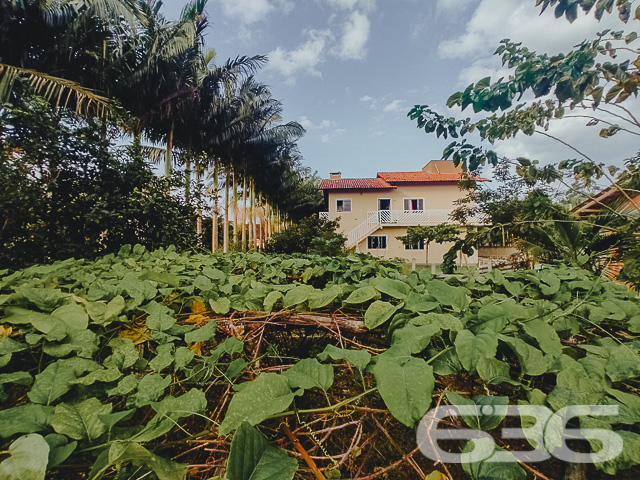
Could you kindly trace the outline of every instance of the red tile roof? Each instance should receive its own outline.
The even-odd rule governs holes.
[[[440,174],[428,173],[421,171],[416,172],[379,172],[377,177],[391,183],[413,183],[436,182],[459,182],[463,177],[463,175],[459,173],[444,173]],[[486,181],[488,180],[478,177],[474,177],[475,180],[482,181]]]
[[[396,188],[383,179],[381,178],[375,178],[371,179],[351,179],[329,180],[322,180],[320,188],[324,190],[350,190],[373,189],[392,189]]]

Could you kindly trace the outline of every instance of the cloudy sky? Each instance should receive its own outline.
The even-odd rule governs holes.
[[[533,0],[209,0],[207,10],[211,26],[207,36],[208,47],[216,49],[218,63],[239,55],[267,54],[270,63],[257,75],[284,104],[285,120],[296,120],[306,128],[307,134],[299,144],[306,164],[326,179],[329,171],[342,171],[344,177],[372,177],[379,171],[403,171],[418,170],[431,159],[438,159],[448,142],[423,133],[405,116],[414,104],[427,104],[446,114],[445,102],[451,94],[490,74],[494,80],[506,73],[500,66],[499,58],[492,55],[500,40],[506,38],[522,42],[532,50],[559,54],[606,28],[622,29],[622,25],[614,14],[597,23],[592,17],[581,16],[572,25],[563,19],[555,19],[551,10],[540,16]],[[598,127],[585,128],[583,119],[570,119],[552,128],[552,132],[588,151],[594,159],[618,164],[636,152],[635,138],[621,134],[607,141],[597,138]],[[496,145],[499,155],[535,157],[545,163],[577,156],[571,150],[543,137],[521,137]],[[183,0],[165,0],[165,12],[168,17],[178,16]],[[465,117],[471,112],[448,112]]]

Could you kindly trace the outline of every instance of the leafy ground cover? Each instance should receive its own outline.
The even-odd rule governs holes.
[[[0,479],[114,478],[205,479],[397,478],[562,478],[567,464],[551,459],[541,463],[500,463],[436,464],[419,453],[414,430],[424,414],[435,405],[544,405],[555,411],[569,405],[610,405],[619,407],[619,416],[577,418],[574,428],[614,429],[624,441],[624,449],[616,459],[587,466],[589,478],[637,478],[640,473],[640,303],[629,290],[579,269],[560,265],[541,270],[434,278],[429,271],[407,272],[404,264],[355,255],[346,257],[274,256],[260,254],[196,255],[126,246],[119,252],[91,262],[73,259],[14,272],[0,272],[0,435],[4,445],[0,465]],[[451,425],[489,430],[503,450],[522,450],[528,442],[500,438],[500,427],[517,425],[515,419],[496,413],[450,421]],[[450,451],[463,451],[463,441],[449,443]]]

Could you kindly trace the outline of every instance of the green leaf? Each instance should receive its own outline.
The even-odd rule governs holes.
[[[231,307],[231,302],[229,298],[225,297],[221,297],[216,300],[210,299],[209,303],[211,307],[216,314],[222,315],[226,314],[230,311]]]
[[[68,360],[60,360],[50,365],[40,374],[36,375],[34,384],[28,395],[29,399],[33,402],[48,405],[70,390],[73,383],[81,374],[88,370],[92,370],[98,367],[96,363],[92,369],[93,361],[83,365],[80,363],[72,361],[77,359],[70,359]]]
[[[84,330],[88,328],[89,316],[81,305],[75,304],[61,306],[50,314],[54,317],[58,318],[65,324],[67,332],[74,330]]]
[[[323,290],[317,290],[313,292],[308,301],[309,308],[312,310],[315,310],[323,308],[329,305],[337,298],[342,295],[342,290],[338,285],[334,285],[330,287]]]
[[[213,289],[213,284],[211,280],[207,277],[202,275],[200,275],[195,278],[193,285],[196,288],[202,291],[209,291]]]
[[[16,407],[0,410],[0,437],[8,438],[18,433],[33,433],[49,429],[51,424],[51,418],[55,408],[32,403],[28,404]]]
[[[233,396],[224,419],[219,428],[219,435],[225,435],[236,429],[244,422],[248,422],[252,425],[256,425],[270,416],[283,412],[291,403],[296,395],[301,395],[304,391],[292,392],[286,377],[272,373],[262,373],[255,380],[241,384],[243,388]]]
[[[377,388],[383,400],[393,416],[402,423],[411,428],[424,416],[431,403],[431,396],[434,386],[433,369],[423,359],[412,357],[405,363],[401,363],[398,359],[383,354],[379,356],[377,362],[373,368]]]
[[[265,297],[264,302],[264,310],[267,312],[272,312],[273,308],[283,297],[282,293],[278,291],[272,291]]]
[[[626,470],[636,465],[640,464],[640,436],[636,433],[623,430],[615,431],[621,438],[623,442],[623,448],[621,453],[613,459],[602,463],[595,463],[596,467],[605,473],[610,475],[614,475],[623,470]],[[609,445],[603,445],[602,448],[606,450]],[[598,441],[598,449],[602,446]]]
[[[238,428],[232,440],[227,465],[227,474],[228,480],[292,480],[298,468],[298,461],[291,457],[283,450],[270,446],[264,436],[247,422],[243,422]]]
[[[0,477],[4,480],[45,480],[45,475],[48,462],[50,447],[42,436],[37,434],[31,434],[19,438],[10,445],[8,449],[10,457],[4,460],[0,465]]]
[[[392,333],[392,344],[404,344],[412,355],[420,353],[426,349],[430,342],[432,337],[440,334],[440,328],[435,325],[426,325],[418,327],[413,325],[408,325],[404,327],[396,330]]]
[[[121,314],[125,307],[125,301],[122,296],[118,295],[109,302],[107,304],[99,302],[87,302],[86,306],[88,314],[93,321],[101,325],[105,325],[117,319],[117,317]]]
[[[216,347],[215,351],[212,351],[208,360],[213,363],[217,362],[222,356],[227,355],[231,355],[237,353],[242,353],[244,349],[244,342],[240,341],[235,337],[229,337]]]
[[[210,319],[207,324],[200,328],[192,331],[185,334],[184,338],[186,343],[205,342],[210,340],[214,338],[217,326],[215,320]]]
[[[403,300],[406,298],[410,291],[409,286],[405,283],[398,280],[394,280],[389,278],[376,277],[372,282],[372,284],[378,291],[396,299]]]
[[[557,334],[555,329],[550,325],[540,319],[535,319],[521,324],[526,334],[534,338],[537,342],[543,352],[554,357],[559,357],[562,353],[562,347],[560,339]]]
[[[49,434],[44,438],[50,449],[48,457],[48,463],[47,468],[50,469],[64,462],[75,450],[78,443],[77,441],[69,442],[67,438],[63,435],[55,434]]]
[[[617,382],[633,378],[640,376],[640,356],[625,345],[621,345],[616,347],[612,350],[606,363],[605,370],[607,374],[613,382]]]
[[[115,388],[106,391],[109,396],[126,395],[132,392],[138,386],[139,382],[138,377],[133,374],[131,374],[121,380]]]
[[[397,311],[397,307],[387,302],[376,300],[367,308],[364,318],[364,323],[367,328],[371,330],[385,323]]]
[[[108,404],[103,405],[97,398],[89,398],[83,402],[73,405],[62,403],[56,406],[54,415],[51,420],[51,424],[56,432],[67,436],[76,440],[82,440],[87,439],[91,443],[106,432],[107,428],[103,422],[97,416],[104,415],[111,413],[112,405]]]
[[[171,376],[169,375],[163,377],[159,374],[148,374],[141,379],[138,385],[136,394],[130,399],[137,408],[147,405],[157,400],[162,395],[171,382]]]
[[[141,309],[147,313],[148,313],[146,324],[149,329],[159,331],[165,331],[176,325],[176,319],[173,315],[173,311],[167,307],[155,301],[151,301]]]
[[[19,372],[0,374],[0,385],[6,384],[8,383],[12,384],[27,385],[25,386],[31,385],[33,381],[33,377],[27,372],[21,371]]]
[[[18,352],[23,351],[29,348],[27,344],[20,343],[8,337],[0,337],[0,355],[10,354]]]
[[[352,364],[362,373],[371,360],[371,354],[365,350],[352,350],[339,348],[332,345],[327,345],[324,351],[317,356],[322,361],[327,361],[329,357],[334,360],[345,360]]]
[[[117,369],[112,368],[108,369],[99,369],[91,372],[85,376],[79,378],[73,381],[72,383],[86,386],[91,385],[97,382],[108,383],[113,382],[117,380],[122,377],[122,373]]]
[[[512,461],[506,462],[500,462],[490,461],[491,457],[482,461],[473,463],[463,463],[462,466],[464,471],[470,480],[525,480],[527,475],[523,468],[519,466],[514,457]],[[470,453],[473,449],[473,442],[471,441],[464,446],[463,453]],[[505,450],[499,447],[495,446],[495,452],[506,452]],[[488,439],[492,444],[494,440]],[[511,456],[513,455],[507,452]]]
[[[92,358],[99,348],[99,337],[92,331],[87,329],[85,330],[73,330],[69,333],[59,342],[46,342],[43,348],[44,353],[51,356],[60,358],[65,357],[74,352],[79,356],[85,358]]]
[[[89,480],[97,480],[101,479],[108,468],[112,466],[118,467],[123,464],[130,463],[147,471],[152,470],[159,480],[183,480],[187,473],[187,465],[177,463],[154,454],[149,451],[138,443],[127,441],[117,441],[112,443],[109,449],[101,454],[96,461],[89,475]]]
[[[61,304],[64,298],[68,296],[58,289],[30,287],[23,286],[16,289],[17,293],[23,294],[25,298],[39,309],[43,311],[51,312]]]
[[[175,369],[177,370],[185,368],[192,360],[194,357],[194,351],[186,347],[179,347],[175,353]]]
[[[174,346],[171,342],[157,347],[157,353],[155,357],[149,362],[149,366],[156,372],[159,372],[173,363],[174,359],[173,354]]]
[[[432,296],[442,305],[447,305],[455,307],[460,310],[464,310],[468,306],[468,302],[466,294],[466,289],[462,287],[453,287],[441,280],[435,280],[428,281],[427,288],[428,293]]]
[[[290,308],[297,305],[301,304],[308,300],[314,291],[313,287],[306,285],[301,285],[293,288],[286,293],[283,300],[283,304],[285,308]]]
[[[477,364],[481,358],[494,358],[497,350],[498,340],[494,332],[487,331],[483,331],[475,335],[466,329],[458,333],[454,343],[456,352],[462,365],[468,372],[472,373],[476,371]]]
[[[510,369],[508,364],[494,358],[481,358],[478,362],[476,367],[479,376],[487,383],[497,385],[504,382],[513,384],[517,384],[517,382],[513,382],[510,377]]]
[[[443,330],[448,330],[457,332],[462,330],[464,328],[460,319],[450,314],[441,314],[432,312],[430,313],[422,314],[417,317],[410,320],[410,323],[417,326],[428,325],[433,325],[438,327]]]
[[[121,370],[121,371],[134,365],[140,358],[140,353],[131,339],[123,337],[117,337],[109,341],[108,345],[112,350],[112,355],[105,359],[103,365],[108,368],[115,368]]]
[[[364,303],[379,297],[378,291],[372,286],[364,286],[366,287],[361,287],[353,291],[345,301],[345,303],[352,304],[359,304]]]
[[[534,376],[541,375],[545,373],[549,370],[551,362],[549,357],[544,356],[543,352],[527,343],[521,339],[517,338],[508,337],[504,335],[499,335],[499,339],[509,345],[519,359],[521,370],[523,374]]]
[[[314,358],[308,358],[300,361],[282,374],[289,380],[289,384],[292,389],[301,388],[306,389],[319,388],[325,392],[333,385],[334,374],[332,365],[322,364]]]
[[[497,428],[506,416],[509,402],[509,398],[501,396],[475,396],[471,399],[464,398],[452,391],[446,391],[447,400],[453,405],[459,407],[467,406],[472,407],[475,413],[471,415],[467,414],[461,416],[465,423],[471,428],[488,431]]]

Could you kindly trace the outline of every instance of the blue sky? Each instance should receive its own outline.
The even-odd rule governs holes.
[[[299,143],[306,164],[326,179],[329,171],[341,171],[346,177],[370,177],[381,171],[417,171],[431,159],[438,159],[448,142],[420,132],[406,115],[414,104],[428,104],[441,112],[467,117],[471,114],[446,110],[445,102],[450,95],[485,76],[495,79],[505,75],[498,58],[492,55],[501,39],[510,38],[540,52],[559,53],[607,28],[623,29],[622,25],[613,14],[599,24],[591,17],[582,16],[572,24],[563,19],[555,19],[551,11],[540,16],[534,0],[209,0],[207,9],[210,25],[207,35],[208,46],[216,50],[218,64],[238,55],[266,54],[271,61],[257,75],[258,79],[269,85],[274,96],[283,102],[285,120],[297,120],[307,129],[307,134]],[[594,159],[617,164],[636,152],[636,141],[620,135],[608,140],[597,139],[597,129],[585,127],[582,119],[568,119],[553,126],[551,132],[589,151]],[[534,136],[518,138],[495,145],[499,154],[540,159],[543,163],[576,157],[575,153],[548,139]],[[168,17],[177,17],[184,1],[166,0],[164,10]]]

